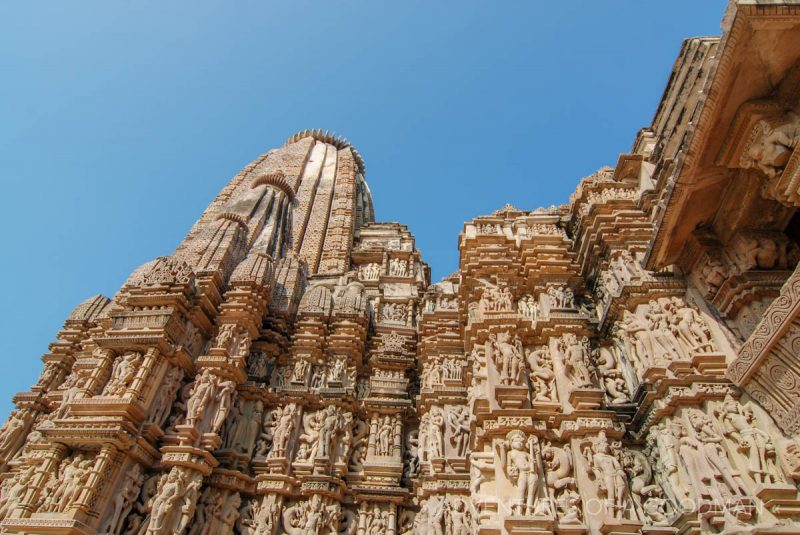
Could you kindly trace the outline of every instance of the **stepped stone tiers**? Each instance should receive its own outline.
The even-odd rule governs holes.
[[[218,195],[172,255],[155,259],[136,270],[112,299],[95,295],[74,309],[43,359],[44,369],[34,387],[13,397],[17,408],[0,431],[0,533],[101,535],[455,535],[800,533],[800,162],[800,1],[730,3],[720,37],[685,40],[651,127],[639,131],[630,153],[581,181],[567,204],[528,211],[509,206],[466,223],[459,237],[460,270],[434,284],[406,225],[376,222],[362,158],[348,142],[319,131],[301,131],[245,168]]]

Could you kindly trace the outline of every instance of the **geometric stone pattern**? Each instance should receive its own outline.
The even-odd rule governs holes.
[[[134,271],[113,299],[95,295],[74,309],[50,346],[37,384],[13,397],[17,408],[0,431],[0,529],[3,533],[145,535],[409,534],[462,535],[605,534],[800,533],[800,393],[800,276],[795,211],[800,195],[800,67],[800,14],[794,1],[766,4],[732,3],[725,17],[723,37],[686,40],[652,124],[638,133],[630,153],[580,181],[568,204],[526,211],[510,205],[465,223],[459,236],[460,269],[435,284],[406,225],[376,221],[362,158],[347,141],[320,131],[301,131],[245,168],[220,192],[172,255],[157,258]],[[759,69],[768,71],[775,87],[758,87]]]

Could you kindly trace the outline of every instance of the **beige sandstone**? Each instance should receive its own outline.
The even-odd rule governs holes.
[[[376,222],[362,158],[348,142],[319,131],[302,131],[246,167],[223,189],[172,255],[155,259],[135,271],[112,300],[98,295],[77,306],[52,344],[37,384],[14,397],[16,409],[0,431],[0,532],[34,534],[447,535],[800,533],[800,238],[800,1],[737,1],[728,6],[721,38],[686,39],[652,124],[638,133],[630,153],[581,181],[567,204],[528,211],[509,206],[466,223],[459,238],[460,270],[434,285],[406,226]]]

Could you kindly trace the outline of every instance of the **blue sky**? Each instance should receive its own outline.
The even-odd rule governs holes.
[[[616,1],[395,2],[351,1],[132,2],[44,1],[3,3],[0,7],[0,168],[4,203],[0,218],[5,237],[0,273],[4,288],[0,310],[0,418],[11,409],[11,395],[32,385],[41,369],[40,358],[72,308],[96,292],[112,296],[133,268],[157,256],[170,253],[215,194],[239,169],[298,130],[310,128],[332,129],[350,139],[364,157],[378,220],[407,223],[437,280],[458,268],[457,236],[464,221],[511,203],[526,210],[566,202],[578,179],[629,150],[637,130],[650,123],[683,37],[717,34],[726,3],[722,0]]]

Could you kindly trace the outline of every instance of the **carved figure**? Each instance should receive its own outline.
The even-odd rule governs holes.
[[[530,371],[529,378],[533,394],[534,401],[555,401],[555,374],[552,361],[548,348],[544,346],[538,349],[532,350],[528,353],[527,360]]]
[[[589,468],[598,485],[598,493],[604,500],[606,518],[622,519],[626,508],[626,502],[628,495],[628,488],[625,473],[618,459],[611,454],[608,442],[605,433],[601,432],[591,447],[587,447],[584,453],[588,461]]]
[[[112,501],[112,511],[102,528],[100,529],[100,533],[112,535],[120,534],[126,517],[133,507],[145,478],[140,465],[137,463],[125,472],[125,476],[121,486],[113,496]]]
[[[470,416],[467,407],[463,406],[450,406],[447,415],[447,427],[450,434],[450,443],[455,449],[455,456],[461,458],[465,456],[468,448],[470,427]]]
[[[556,507],[560,522],[565,524],[580,523],[582,519],[581,497],[576,490],[576,480],[573,474],[573,464],[568,445],[558,447],[547,443],[542,450],[542,458],[547,472],[546,481],[548,486],[555,498]]]
[[[141,353],[135,352],[129,352],[118,358],[114,363],[111,377],[103,389],[102,395],[107,396],[119,396],[123,395],[132,382],[142,362],[142,357]]]
[[[776,450],[771,438],[767,433],[758,428],[752,408],[748,407],[741,407],[739,403],[729,395],[715,413],[722,423],[723,433],[728,436],[736,443],[738,452],[742,453],[745,458],[748,472],[757,484],[770,484],[783,481],[776,461]]]
[[[573,389],[592,387],[592,379],[586,362],[586,358],[588,351],[588,339],[584,336],[580,341],[574,333],[566,333],[563,337],[561,344],[565,374]]]
[[[748,494],[743,483],[732,467],[722,446],[723,439],[714,429],[712,421],[703,413],[696,409],[688,409],[687,418],[692,434],[681,438],[680,456],[687,469],[691,486],[698,500],[708,499],[720,503],[725,503],[729,497],[739,497]]]
[[[535,436],[527,437],[527,451],[525,434],[518,430],[512,430],[507,434],[506,439],[496,444],[499,462],[507,478],[515,486],[514,500],[512,506],[512,512],[519,515],[529,515],[534,514],[534,502],[536,498],[539,486],[539,468],[536,463],[536,457],[534,451],[534,446],[537,441]]]

